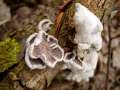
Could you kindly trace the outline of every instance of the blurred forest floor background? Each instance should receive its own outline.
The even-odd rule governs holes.
[[[106,9],[106,11],[109,11],[108,18],[104,18],[104,20],[102,19],[105,15],[100,16],[101,21],[102,21],[104,26],[104,30],[102,34],[103,40],[103,46],[101,51],[100,52],[99,60],[95,75],[93,78],[91,78],[89,82],[82,82],[78,83],[71,81],[67,81],[63,79],[60,78],[58,74],[59,65],[54,69],[52,70],[50,69],[46,71],[44,70],[42,71],[38,70],[30,71],[28,67],[25,65],[24,60],[24,55],[25,41],[28,36],[36,31],[37,31],[37,25],[40,20],[45,17],[49,18],[54,22],[59,10],[59,6],[63,4],[61,0],[0,0],[0,53],[0,90],[108,90],[120,90],[120,0],[96,0],[93,2],[99,2],[98,7],[105,3],[107,1],[108,1],[113,4],[109,7],[108,8],[106,3],[106,7],[101,7]],[[93,1],[87,2],[91,0],[83,0],[91,6]],[[107,13],[104,11],[100,11],[104,14]],[[44,75],[41,74],[44,72]]]

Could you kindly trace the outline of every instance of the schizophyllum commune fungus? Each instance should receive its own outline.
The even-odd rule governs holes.
[[[75,33],[74,43],[78,44],[77,45],[77,49],[75,54],[75,52],[71,52],[72,57],[70,54],[70,53],[66,53],[64,60],[65,64],[66,63],[64,67],[70,69],[71,71],[71,73],[65,77],[67,78],[65,79],[72,80],[79,82],[83,80],[88,81],[90,77],[93,77],[95,69],[97,65],[98,57],[98,53],[96,52],[100,50],[102,46],[102,42],[101,33],[103,29],[103,25],[102,24],[98,18],[97,16],[96,16],[87,8],[79,3],[75,3],[75,9],[76,7],[75,13],[73,18],[75,26],[76,34]],[[71,58],[69,58],[70,56]]]
[[[30,69],[43,69],[47,67],[54,68],[57,62],[59,62],[63,60],[64,64],[63,68],[61,69],[70,69],[71,71],[72,72],[65,76],[67,80],[73,80],[79,82],[83,80],[88,81],[90,77],[93,77],[95,69],[97,65],[98,59],[98,52],[101,48],[102,46],[102,42],[101,33],[103,29],[103,26],[97,16],[96,16],[87,8],[79,3],[75,3],[75,13],[73,18],[75,26],[76,34],[75,33],[74,43],[77,44],[77,50],[73,50],[73,52],[68,52],[65,54],[64,55],[64,50],[59,46],[58,41],[54,36],[50,35],[47,33],[50,29],[50,25],[53,24],[49,19],[44,19],[41,21],[40,22],[38,26],[39,29],[38,33],[35,33],[29,36],[26,42],[26,50],[25,59],[26,63]]]
[[[25,59],[26,63],[30,69],[43,69],[47,67],[54,68],[57,63],[58,62],[62,61],[62,60],[64,56],[64,50],[59,46],[58,41],[54,36],[50,35],[46,32],[48,32],[49,29],[50,31],[50,25],[53,24],[49,19],[43,19],[38,25],[39,32],[37,33],[35,33],[29,36],[26,42],[26,50]]]

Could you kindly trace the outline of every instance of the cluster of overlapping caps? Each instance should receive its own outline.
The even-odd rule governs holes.
[[[38,26],[39,31],[29,36],[26,42],[26,48],[25,59],[27,66],[31,69],[43,69],[47,67],[52,68],[54,68],[58,62],[64,62],[63,70],[64,69],[70,69],[71,71],[71,73],[65,77],[67,78],[65,79],[72,80],[79,82],[82,80],[84,80],[88,81],[90,76],[91,78],[94,74],[95,69],[97,64],[98,59],[98,55],[97,51],[99,51],[100,50],[102,46],[102,42],[101,33],[103,29],[102,23],[100,21],[95,15],[84,6],[79,3],[75,3],[76,10],[73,18],[75,24],[75,28],[76,32],[74,42],[75,43],[77,44],[77,50],[73,50],[73,52],[64,53],[64,50],[60,46],[58,43],[58,41],[54,36],[50,35],[47,33],[50,29],[50,25],[53,24],[49,19],[44,19],[41,21],[40,22]]]

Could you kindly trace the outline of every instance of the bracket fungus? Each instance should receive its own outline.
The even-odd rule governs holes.
[[[95,69],[96,69],[98,59],[98,55],[97,51],[99,51],[100,50],[102,46],[102,42],[101,33],[103,29],[103,26],[99,19],[90,11],[84,6],[79,3],[75,3],[75,9],[76,7],[75,13],[73,18],[75,26],[76,33],[75,36],[74,43],[78,44],[77,45],[77,49],[76,52],[66,53],[64,60],[65,64],[65,68],[67,68],[71,70],[71,73],[65,77],[67,78],[65,79],[72,80],[79,82],[83,80],[88,81],[90,77],[93,77]],[[70,56],[71,55],[73,56]]]
[[[59,46],[58,41],[55,37],[46,33],[49,29],[50,31],[50,25],[53,24],[49,19],[42,19],[44,20],[40,21],[39,26],[38,24],[39,32],[37,33],[35,33],[29,36],[26,42],[26,48],[25,61],[29,68],[32,69],[43,69],[47,67],[47,66],[51,68],[56,67],[54,66],[58,63],[57,62],[63,61],[62,60],[64,56],[64,50]]]

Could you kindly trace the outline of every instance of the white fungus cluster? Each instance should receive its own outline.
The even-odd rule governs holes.
[[[63,61],[64,62],[64,66],[63,69],[70,69],[71,71],[65,78],[69,80],[73,80],[79,82],[83,80],[88,81],[90,77],[93,77],[95,69],[97,65],[98,57],[98,52],[101,48],[102,46],[102,42],[101,33],[103,29],[102,23],[100,21],[95,15],[84,6],[79,3],[75,3],[75,9],[76,7],[75,13],[73,18],[74,20],[76,33],[75,36],[74,43],[77,44],[77,50],[73,50],[73,52],[71,52],[64,54],[64,50],[59,46],[58,41],[55,37],[48,34],[47,31],[50,30],[50,25],[53,23],[49,20],[47,19],[41,20],[38,26],[39,30],[39,32],[37,33],[35,33],[29,36],[26,42],[27,43],[26,50],[25,59],[26,63],[30,69],[43,69],[47,67],[54,68],[57,62]]]
[[[77,51],[72,58],[69,58],[69,54],[64,55],[66,56],[64,60],[66,63],[65,68],[69,68],[71,71],[71,73],[67,76],[65,77],[69,80],[73,80],[79,82],[83,80],[88,81],[90,77],[93,77],[95,69],[97,65],[98,57],[98,52],[101,48],[102,46],[102,42],[101,33],[103,29],[102,23],[100,21],[95,15],[84,6],[79,3],[75,3],[75,6],[76,10],[74,16],[75,29],[76,31],[74,42],[75,43],[77,44]],[[77,58],[74,57],[77,56]],[[67,60],[66,58],[67,56]]]
[[[63,49],[59,46],[58,41],[55,37],[46,33],[50,28],[50,25],[53,23],[48,19],[42,19],[44,20],[40,21],[39,26],[38,24],[39,32],[37,33],[35,33],[29,36],[26,42],[26,46],[25,61],[29,68],[32,69],[43,69],[47,67],[47,66],[51,68],[56,67],[54,66],[58,63],[56,62],[59,62],[63,60],[64,53]]]

